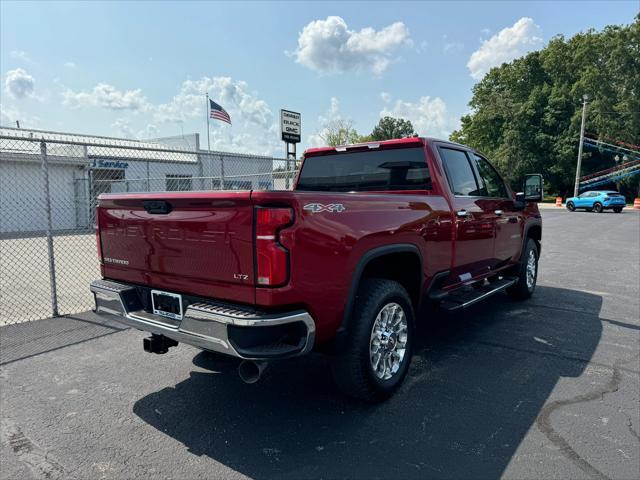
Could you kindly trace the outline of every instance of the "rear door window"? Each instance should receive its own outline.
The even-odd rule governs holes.
[[[431,189],[431,179],[423,148],[417,148],[407,148],[337,153],[333,154],[307,157],[304,161],[297,185],[297,190],[310,191],[337,191],[341,192],[358,191],[417,190]]]
[[[451,189],[455,195],[464,196],[479,196],[480,193],[476,178],[466,153],[462,150],[440,147],[439,149],[440,155],[443,161]]]

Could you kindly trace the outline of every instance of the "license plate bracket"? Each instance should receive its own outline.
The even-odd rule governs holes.
[[[174,293],[156,290],[151,290],[152,309],[154,314],[180,321],[183,317],[182,296]]]

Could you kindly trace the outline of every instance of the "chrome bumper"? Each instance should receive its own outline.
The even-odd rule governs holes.
[[[188,305],[181,321],[168,318],[150,313],[142,309],[137,287],[107,280],[95,280],[90,286],[95,298],[95,312],[100,315],[104,315],[133,328],[160,335],[203,349],[251,360],[296,356],[308,353],[313,347],[315,335],[315,324],[309,313],[305,311],[288,312],[283,314],[270,314],[258,313],[238,307],[224,306],[204,302],[192,303]],[[298,324],[305,328],[297,345],[279,343],[251,348],[242,347],[235,344],[229,333],[229,327],[250,327],[257,330],[262,328]]]

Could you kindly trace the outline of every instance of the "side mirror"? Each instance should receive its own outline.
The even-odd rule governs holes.
[[[524,194],[522,195],[524,196],[523,200],[530,202],[541,202],[543,199],[543,180],[542,175],[538,174],[526,174],[523,185]],[[515,196],[518,201],[519,194]]]

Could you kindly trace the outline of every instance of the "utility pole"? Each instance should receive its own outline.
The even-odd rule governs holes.
[[[586,108],[588,99],[588,95],[584,94],[583,97],[583,104],[580,135],[579,151],[578,155],[576,173],[574,191],[574,197],[579,195],[579,191],[580,176],[581,170],[581,165],[583,152],[584,132],[585,128]]]

